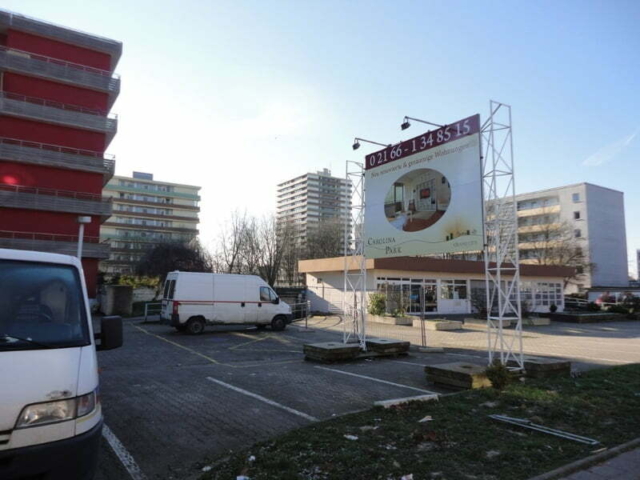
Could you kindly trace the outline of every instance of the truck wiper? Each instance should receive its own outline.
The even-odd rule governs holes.
[[[5,335],[0,336],[0,341],[5,341],[3,342],[7,343],[11,342],[11,340],[17,341],[21,341],[25,342],[45,348],[54,348],[54,347],[48,344],[43,343],[32,340],[28,338],[16,337],[16,336],[4,334]]]

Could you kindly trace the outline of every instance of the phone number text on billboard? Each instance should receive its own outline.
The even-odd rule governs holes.
[[[464,119],[450,125],[446,125],[438,129],[413,138],[371,154],[366,157],[366,168],[367,170],[381,166],[400,159],[404,156],[411,155],[437,147],[465,136],[474,134],[480,132],[480,116],[478,114]]]

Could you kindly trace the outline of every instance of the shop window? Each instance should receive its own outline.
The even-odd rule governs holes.
[[[458,300],[467,299],[467,282],[464,280],[441,280],[441,299],[452,300]]]

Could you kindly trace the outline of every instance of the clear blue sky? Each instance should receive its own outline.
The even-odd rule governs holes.
[[[202,231],[205,242],[214,238],[218,227],[235,207],[261,216],[275,210],[275,185],[287,178],[325,167],[343,175],[345,159],[359,160],[367,149],[353,153],[350,147],[355,136],[391,143],[419,134],[418,126],[402,133],[398,127],[405,114],[444,124],[478,112],[486,118],[489,98],[512,104],[518,193],[585,181],[624,191],[630,264],[640,243],[640,17],[639,1],[459,1],[231,1],[4,0],[3,8],[123,41],[125,51],[117,70],[122,76],[122,93],[113,110],[120,115],[120,131],[108,151],[118,156],[117,174],[131,175],[132,169],[153,172],[157,179],[203,185]]]

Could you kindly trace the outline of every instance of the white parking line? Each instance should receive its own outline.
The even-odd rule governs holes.
[[[432,391],[421,389],[414,387],[383,380],[376,378],[344,371],[339,370],[320,366],[316,366],[315,368],[334,372],[343,374],[374,381],[385,384],[403,388],[417,391],[429,394],[438,394]]]
[[[115,435],[105,423],[103,426],[102,434],[133,480],[146,480],[147,478],[141,470],[133,457]]]
[[[284,410],[313,422],[318,421],[318,419],[312,416],[278,403],[274,401],[259,395],[210,377],[205,377],[210,381],[217,384],[238,392],[256,399],[268,404]]]

